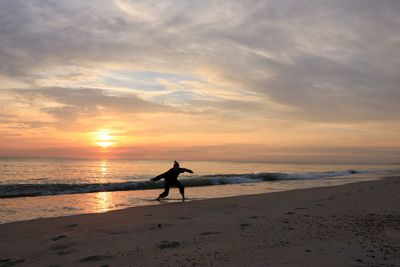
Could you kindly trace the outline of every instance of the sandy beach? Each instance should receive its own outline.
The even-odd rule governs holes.
[[[400,266],[400,176],[380,180],[328,187],[305,189],[265,194],[132,208],[100,214],[94,214],[27,221],[0,225],[0,266],[218,266]]]

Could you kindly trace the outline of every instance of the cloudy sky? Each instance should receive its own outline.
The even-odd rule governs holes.
[[[254,0],[234,1],[212,0],[95,0],[91,1],[73,0],[0,0],[0,156],[97,157],[149,159],[283,161],[400,162],[400,15],[400,1],[396,0],[314,0]]]

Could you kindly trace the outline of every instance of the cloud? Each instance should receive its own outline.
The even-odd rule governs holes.
[[[4,104],[7,106],[11,106],[12,101],[21,101],[24,109],[31,113],[9,114],[8,116],[19,123],[27,124],[29,127],[52,126],[59,128],[64,128],[75,127],[78,120],[84,121],[89,118],[93,119],[116,116],[123,114],[125,116],[130,114],[167,112],[177,112],[171,107],[145,101],[133,94],[119,94],[102,89],[86,88],[71,89],[69,88],[59,88],[16,89],[0,92],[0,95],[8,95],[10,100]],[[42,114],[43,119],[41,121],[29,120],[34,113]]]
[[[155,71],[162,77],[163,73],[185,73],[205,80],[213,78],[203,69],[209,69],[232,86],[224,88],[226,92],[239,90],[265,95],[259,99],[259,105],[269,106],[265,99],[278,105],[292,107],[292,113],[282,112],[282,116],[305,120],[343,122],[393,119],[399,111],[398,104],[400,97],[398,88],[400,63],[399,35],[397,30],[400,23],[397,15],[400,8],[398,1],[387,1],[384,5],[373,1],[351,1],[319,2],[307,0],[295,1],[243,1],[239,3],[224,1],[127,1],[98,1],[91,2],[71,1],[2,1],[0,10],[2,19],[0,53],[3,73],[22,82],[43,83],[47,86],[56,86],[57,79],[64,79],[63,84],[67,84],[70,73],[81,79],[95,67],[97,77],[101,79],[102,72],[125,69],[132,72]],[[84,82],[87,87],[98,85],[98,81],[94,78]],[[69,73],[58,73],[51,70],[69,68]],[[202,101],[195,108],[206,109],[208,104]],[[207,96],[219,100],[224,95],[211,94]],[[173,102],[176,95],[170,95],[169,101]],[[168,102],[166,94],[162,101]],[[195,97],[197,92],[193,91],[191,95]],[[143,75],[143,81],[149,78]]]
[[[126,123],[138,114],[167,113],[147,125],[163,130],[168,129],[163,120],[174,118],[169,113],[185,117],[186,128],[204,131],[195,123],[201,120],[203,126],[220,125],[217,132],[241,130],[252,124],[259,136],[271,132],[270,124],[276,124],[274,132],[281,132],[281,125],[307,124],[318,133],[324,131],[321,122],[353,127],[352,135],[360,125],[379,122],[386,126],[381,136],[397,136],[389,125],[400,120],[400,33],[400,2],[396,0],[378,1],[372,0],[338,1],[290,0],[261,0],[227,1],[223,0],[165,1],[98,0],[92,1],[66,0],[55,1],[41,0],[6,0],[0,2],[0,90],[14,96],[0,101],[3,106],[1,120],[30,123],[34,126],[67,128],[75,123],[92,124],[102,120],[120,119]],[[369,130],[378,136],[374,128]],[[291,138],[297,140],[294,133]]]

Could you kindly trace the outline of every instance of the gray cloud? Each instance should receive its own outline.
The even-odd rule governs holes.
[[[108,65],[120,65],[149,70],[196,73],[198,66],[214,68],[226,80],[245,91],[262,95],[259,103],[253,105],[216,97],[212,101],[199,101],[195,99],[191,102],[196,108],[214,108],[247,112],[253,106],[254,113],[264,117],[271,112],[263,97],[290,107],[294,110],[273,115],[304,120],[340,122],[398,119],[400,98],[400,18],[400,2],[395,0],[317,1],[308,0],[290,1],[262,1],[252,0],[236,2],[224,1],[128,1],[33,1],[5,0],[0,3],[0,69],[3,74],[34,84],[38,74],[45,75],[41,70],[48,70],[60,65],[90,68],[97,65],[104,68]],[[54,90],[40,93],[67,103],[74,101],[69,107],[47,109],[56,116],[66,116],[79,113],[88,108],[93,111],[95,105],[108,105],[122,112],[129,112],[129,106],[136,105],[139,110],[151,110],[151,107],[135,98],[111,97],[98,92],[79,90],[80,97],[76,98],[77,91],[60,91]],[[175,101],[164,99],[166,103]]]

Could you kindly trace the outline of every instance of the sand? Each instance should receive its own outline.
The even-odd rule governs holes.
[[[37,220],[0,225],[0,266],[325,266],[400,266],[400,177],[338,186],[305,189],[266,194],[151,206],[132,208],[100,214],[93,214]]]

